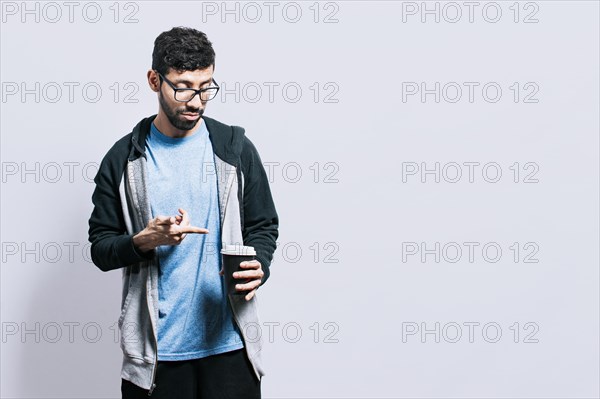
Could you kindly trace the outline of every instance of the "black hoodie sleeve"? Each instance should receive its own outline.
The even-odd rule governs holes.
[[[91,245],[91,257],[94,264],[103,271],[107,271],[127,266],[153,257],[155,252],[142,253],[133,246],[133,235],[127,233],[122,211],[122,206],[119,194],[119,186],[122,180],[128,154],[127,143],[130,139],[129,135],[117,142],[105,156],[102,161],[94,181],[96,186],[92,196],[94,208],[90,218],[88,234]]]
[[[269,186],[268,178],[259,155],[254,144],[245,136],[241,155],[242,169],[244,176],[243,209],[243,235],[244,245],[253,246],[257,253],[256,258],[261,263],[264,275],[261,285],[265,283],[270,275],[270,267],[278,236],[279,221]]]

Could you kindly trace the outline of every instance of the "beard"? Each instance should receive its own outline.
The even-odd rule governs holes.
[[[171,108],[164,98],[161,92],[159,92],[159,103],[163,111],[172,125],[179,130],[188,131],[194,128],[201,119],[204,111],[204,109],[196,108],[192,108],[185,105],[181,107]],[[182,119],[181,114],[183,113],[198,113],[199,115],[198,119],[190,121],[191,120]]]

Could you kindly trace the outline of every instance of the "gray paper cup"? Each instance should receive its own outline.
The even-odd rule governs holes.
[[[254,260],[256,254],[253,247],[240,245],[225,245],[221,251],[223,262],[225,288],[228,294],[239,295],[245,295],[250,291],[236,291],[235,286],[237,284],[241,284],[245,283],[245,279],[235,279],[233,276],[233,272],[247,270],[240,267],[240,263],[246,261]]]

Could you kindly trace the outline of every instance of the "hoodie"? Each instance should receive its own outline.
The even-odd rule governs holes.
[[[104,157],[94,180],[96,186],[92,196],[94,208],[89,221],[89,237],[92,261],[102,271],[121,269],[123,282],[121,312],[118,321],[123,359],[121,377],[151,392],[154,388],[157,360],[158,278],[158,257],[155,250],[145,253],[138,251],[133,244],[133,236],[145,228],[152,216],[147,191],[147,174],[145,141],[156,114],[140,121],[131,132],[117,141]],[[217,181],[222,245],[244,245],[253,247],[264,272],[261,287],[270,276],[270,267],[278,236],[278,217],[271,194],[267,176],[256,148],[246,136],[243,128],[224,124],[203,115],[215,156],[215,171],[205,170],[205,173],[216,173]],[[241,333],[247,355],[259,380],[264,374],[261,358],[262,334],[256,334],[255,329],[260,328],[257,295],[247,302],[242,295],[228,295],[228,300]]]

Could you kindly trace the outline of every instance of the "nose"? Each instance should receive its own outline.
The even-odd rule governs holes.
[[[191,108],[200,109],[203,104],[202,100],[200,98],[200,94],[196,94],[193,98],[189,100],[186,104]]]

